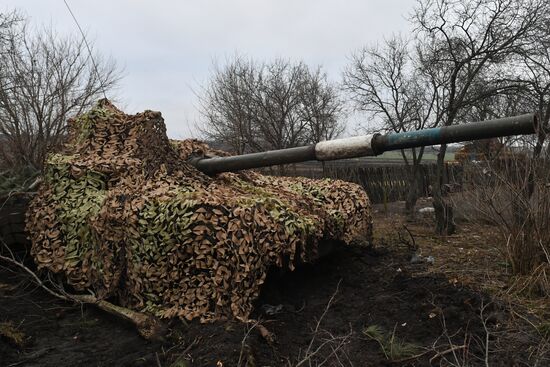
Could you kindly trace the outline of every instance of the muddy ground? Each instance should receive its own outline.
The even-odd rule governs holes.
[[[339,246],[336,252],[318,262],[284,274],[276,271],[268,278],[250,324],[232,321],[209,324],[171,322],[165,341],[149,342],[140,338],[132,326],[90,307],[74,306],[52,298],[16,273],[4,268],[0,270],[0,323],[8,322],[25,336],[20,346],[5,338],[0,338],[0,366],[330,366],[412,366],[445,365],[468,366],[486,365],[499,366],[549,365],[546,339],[538,328],[540,320],[520,306],[483,289],[483,282],[502,281],[466,271],[461,279],[461,269],[467,269],[469,260],[474,261],[475,269],[490,263],[496,270],[500,269],[498,253],[491,252],[493,236],[489,228],[479,227],[462,229],[462,237],[429,240],[429,221],[408,223],[413,236],[418,234],[414,242],[403,234],[404,219],[378,208],[375,223],[377,229],[376,250]],[[480,250],[472,256],[445,258],[445,253],[469,253]],[[425,260],[434,255],[434,263]],[[411,261],[415,253],[422,256]]]

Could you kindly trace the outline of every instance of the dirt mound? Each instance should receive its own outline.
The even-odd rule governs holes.
[[[230,317],[247,319],[269,268],[275,266],[293,269],[295,263],[315,261],[320,240],[334,240],[367,245],[371,239],[372,223],[369,200],[359,185],[332,180],[318,181],[300,178],[280,178],[266,177],[253,172],[220,174],[213,177],[206,176],[187,163],[186,159],[193,155],[221,155],[204,144],[193,140],[178,142],[167,139],[164,122],[159,112],[147,111],[134,115],[125,115],[105,99],[89,112],[69,121],[69,140],[63,152],[49,157],[46,163],[44,181],[27,214],[27,226],[33,244],[32,253],[38,266],[63,275],[71,286],[80,291],[92,290],[99,298],[111,298],[121,305],[167,318],[177,317],[207,321]]]

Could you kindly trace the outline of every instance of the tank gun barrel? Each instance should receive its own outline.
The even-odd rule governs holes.
[[[325,161],[368,156],[375,156],[387,151],[426,146],[507,136],[532,134],[536,132],[537,119],[536,114],[524,114],[524,115],[458,125],[396,133],[366,135],[320,142],[313,145],[226,157],[198,158],[192,158],[189,162],[202,172],[210,174],[256,168],[275,165],[295,163],[313,160]]]

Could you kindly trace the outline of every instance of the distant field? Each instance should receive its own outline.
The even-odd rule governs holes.
[[[397,151],[389,151],[375,157],[368,157],[371,159],[402,159],[402,157],[401,152]],[[423,160],[436,160],[437,158],[437,153],[433,152],[425,152],[423,155]],[[449,161],[454,160],[454,152],[452,153],[446,153],[445,157],[445,161]]]
[[[348,165],[352,166],[357,165],[365,165],[363,164],[380,166],[389,165],[403,165],[404,163],[401,153],[398,151],[389,151],[377,156],[346,159],[328,162],[329,165],[338,165],[336,166]],[[422,164],[434,164],[437,158],[437,153],[430,151],[423,154]],[[450,152],[445,155],[445,162],[454,161],[454,152]],[[320,163],[312,161],[302,164],[311,165],[320,165]]]

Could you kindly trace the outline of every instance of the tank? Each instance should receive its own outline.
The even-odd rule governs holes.
[[[537,119],[536,114],[524,114],[524,115],[444,127],[397,133],[366,135],[320,142],[314,145],[225,157],[195,157],[188,161],[203,173],[212,174],[264,167],[274,165],[288,164],[314,160],[323,161],[379,155],[387,151],[447,143],[452,143],[484,139],[516,135],[532,134],[536,131]]]
[[[110,299],[119,306],[165,318],[198,319],[202,322],[231,318],[247,321],[270,268],[294,269],[298,264],[315,262],[323,252],[322,244],[328,241],[336,246],[352,245],[366,248],[372,245],[372,210],[366,192],[357,184],[331,179],[316,180],[298,177],[271,177],[246,169],[313,160],[330,160],[375,155],[390,150],[484,138],[531,133],[535,131],[536,119],[534,114],[464,125],[387,135],[376,134],[322,142],[309,146],[230,157],[195,140],[175,141],[168,139],[161,112],[147,111],[133,115],[126,114],[106,100],[102,100],[92,110],[69,121],[67,143],[63,150],[48,157],[43,173],[43,181],[26,211],[26,231],[32,243],[30,252],[38,268],[57,275],[77,293],[94,295],[101,300]]]

